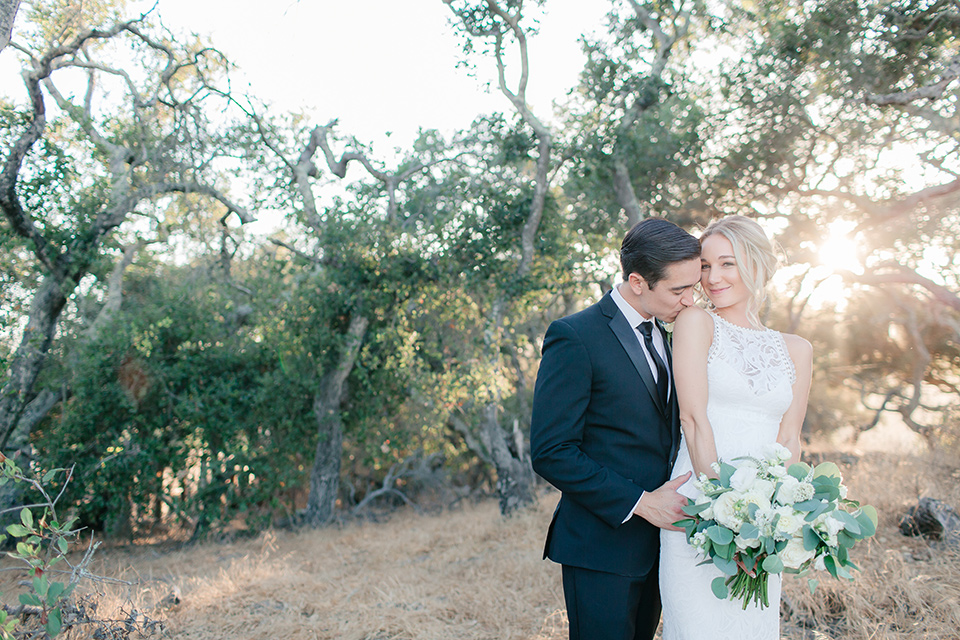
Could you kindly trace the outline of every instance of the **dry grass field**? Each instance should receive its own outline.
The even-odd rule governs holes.
[[[354,523],[322,531],[270,532],[246,541],[185,547],[137,546],[102,550],[96,571],[128,581],[130,585],[103,585],[101,614],[127,599],[140,610],[165,622],[163,636],[176,640],[336,639],[341,640],[558,640],[566,637],[559,568],[540,558],[544,531],[558,494],[545,489],[537,509],[505,521],[492,500],[431,516],[403,510],[382,523]],[[805,578],[786,577],[783,639],[906,640],[960,638],[960,552],[898,533],[897,523],[904,510],[924,494],[960,507],[960,460],[940,454],[865,453],[859,457],[836,453],[825,456],[840,461],[852,495],[879,508],[881,525],[876,538],[854,550],[862,571],[855,583],[838,582],[824,575],[815,594],[809,594]]]

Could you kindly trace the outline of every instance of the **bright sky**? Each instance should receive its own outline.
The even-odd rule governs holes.
[[[467,127],[477,114],[513,109],[496,87],[494,59],[476,56],[477,78],[456,64],[462,58],[460,46],[448,23],[451,12],[441,0],[277,0],[158,0],[158,10],[165,24],[175,32],[190,31],[206,37],[242,69],[251,92],[285,110],[304,110],[321,122],[339,117],[339,131],[373,143],[383,154],[396,145],[408,146],[420,126],[447,131]],[[539,34],[530,44],[531,72],[528,99],[537,114],[549,119],[552,104],[574,86],[583,63],[578,37],[600,27],[611,4],[605,0],[551,0]],[[133,6],[151,6],[154,0],[149,0]]]

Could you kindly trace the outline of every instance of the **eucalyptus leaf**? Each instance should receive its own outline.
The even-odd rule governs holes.
[[[772,574],[778,574],[782,572],[784,568],[784,565],[781,559],[776,555],[769,555],[763,560],[762,566],[763,570]]]
[[[715,596],[719,599],[725,599],[728,595],[728,588],[726,584],[726,577],[715,577],[711,583],[711,588]]]

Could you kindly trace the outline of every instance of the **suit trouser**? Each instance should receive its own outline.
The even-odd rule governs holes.
[[[566,565],[562,566],[562,579],[569,623],[569,640],[652,640],[658,627],[661,611],[658,564],[646,575],[640,578],[623,576]]]

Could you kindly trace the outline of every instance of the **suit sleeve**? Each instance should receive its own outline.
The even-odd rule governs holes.
[[[550,324],[544,340],[542,358],[535,387],[531,427],[531,447],[533,467],[538,474],[563,492],[564,496],[580,504],[612,527],[619,527],[641,497],[642,489],[630,480],[601,465],[581,450],[588,406],[591,398],[592,368],[589,354],[574,329],[561,319]]]

